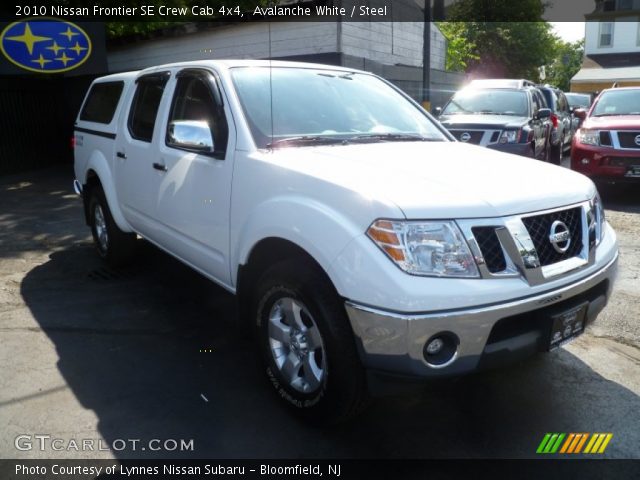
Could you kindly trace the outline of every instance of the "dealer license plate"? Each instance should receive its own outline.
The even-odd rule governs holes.
[[[548,350],[551,351],[571,341],[584,332],[586,312],[588,307],[588,302],[552,316],[550,340]]]
[[[633,165],[628,168],[628,169],[625,175],[625,176],[630,177],[640,177],[640,165]]]

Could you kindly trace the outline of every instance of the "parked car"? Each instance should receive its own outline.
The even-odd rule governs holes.
[[[590,94],[575,93],[569,92],[565,94],[569,103],[571,114],[572,112],[572,121],[575,132],[582,124],[582,115],[577,112],[577,110],[583,110],[586,112],[590,107],[592,103],[593,98],[594,97]]]
[[[568,169],[458,142],[418,104],[392,84],[372,74],[347,68],[289,62],[237,60],[213,61],[202,60],[101,77],[93,82],[80,110],[75,127],[75,189],[81,196],[98,255],[115,267],[134,259],[138,234],[237,296],[241,323],[254,332],[268,382],[286,405],[306,418],[317,421],[339,421],[358,412],[378,380],[411,377],[424,380],[468,373],[557,347],[581,334],[603,309],[611,291],[618,258],[616,235],[605,219],[594,182]],[[513,90],[513,116],[530,116],[530,90]],[[513,130],[516,140],[533,128],[527,123]]]
[[[610,182],[640,182],[640,87],[625,87],[603,90],[595,100],[589,112],[579,111],[580,116],[584,117],[584,121],[573,142],[571,161],[571,168],[599,181]]]
[[[524,85],[522,80],[477,80],[471,85],[457,92],[441,110],[439,120],[459,141],[487,147],[493,149],[530,157],[546,161],[550,159],[549,140],[551,125],[550,119],[551,113],[540,91],[531,85]]]
[[[588,110],[592,103],[592,95],[588,94],[569,92],[564,92],[570,107],[573,110],[579,108],[583,109]]]
[[[569,151],[571,147],[573,137],[578,125],[574,124],[572,113],[567,99],[564,93],[558,89],[548,85],[541,85],[537,87],[545,97],[546,103],[552,112],[550,117],[552,125],[550,136],[550,158],[552,163],[556,164],[560,164],[563,153]]]

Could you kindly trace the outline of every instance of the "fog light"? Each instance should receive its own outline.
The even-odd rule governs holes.
[[[587,158],[583,158],[581,161],[582,164],[585,165],[589,164],[590,160]]]
[[[459,339],[453,332],[439,332],[428,339],[423,348],[423,355],[427,365],[433,368],[442,368],[447,366],[454,362],[457,357],[459,343]]]
[[[436,338],[432,340],[428,343],[426,347],[426,351],[428,355],[435,355],[439,353],[442,349],[444,346],[444,341],[440,337],[436,337]]]

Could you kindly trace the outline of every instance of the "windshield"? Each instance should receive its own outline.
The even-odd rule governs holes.
[[[340,71],[302,68],[276,67],[240,67],[231,70],[233,82],[256,144],[260,148],[280,146],[305,145],[356,142],[393,141],[442,141],[447,139],[446,135],[418,108],[384,82],[371,75]]]
[[[568,93],[564,95],[566,95],[569,105],[573,107],[584,107],[588,108],[591,104],[589,95],[575,94]]]
[[[501,89],[468,89],[459,92],[455,95],[446,106],[442,113],[446,115],[455,114],[492,114],[522,116],[528,116],[527,100],[527,96],[524,91]]]
[[[636,90],[611,90],[603,92],[596,104],[591,115],[596,116],[632,115],[640,115],[640,89]]]

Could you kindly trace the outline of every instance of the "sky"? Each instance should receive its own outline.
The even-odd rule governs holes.
[[[553,31],[565,41],[569,42],[573,42],[584,38],[585,28],[585,22],[550,22],[553,28]]]

